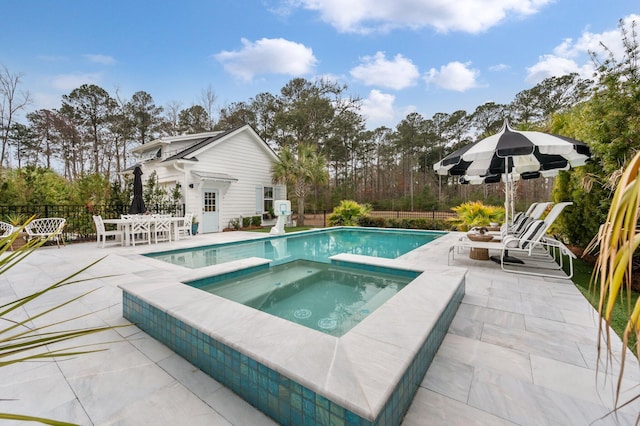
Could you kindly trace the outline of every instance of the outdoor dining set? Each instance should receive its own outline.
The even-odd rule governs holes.
[[[165,214],[137,214],[123,215],[118,219],[104,219],[99,215],[94,215],[93,218],[96,229],[97,239],[98,245],[105,247],[106,241],[108,237],[114,237],[116,242],[124,246],[129,246],[144,243],[148,244],[155,243],[162,241],[176,241],[183,238],[187,238],[191,237],[191,225],[193,213],[187,213],[183,216],[177,217]],[[107,230],[105,225],[115,225],[115,229]]]

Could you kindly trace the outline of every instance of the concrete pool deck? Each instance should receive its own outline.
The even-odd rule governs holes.
[[[634,424],[640,402],[626,408],[617,416],[606,416],[611,406],[614,385],[615,365],[606,370],[602,366],[596,381],[597,351],[597,321],[595,312],[570,281],[505,273],[494,263],[457,256],[455,266],[467,268],[466,294],[449,330],[414,398],[402,425],[532,424]],[[0,412],[22,413],[82,424],[173,424],[267,425],[275,423],[229,390],[132,325],[93,336],[85,342],[115,342],[102,345],[110,350],[52,362],[23,363],[2,368],[0,386]],[[84,277],[98,277],[79,286],[69,286],[35,303],[33,309],[46,307],[89,289],[97,290],[52,316],[57,319],[93,313],[76,321],[82,325],[123,325],[121,284],[162,282],[171,273],[172,265],[160,266],[141,257],[140,253],[261,237],[265,234],[233,232],[197,236],[190,240],[147,246],[97,248],[94,243],[70,244],[60,249],[53,247],[41,248],[20,264],[0,277],[0,304],[28,294],[72,273],[103,256],[103,260],[84,273]],[[456,235],[449,235],[402,257],[405,262],[442,266],[447,264],[448,249]],[[626,367],[625,396],[640,394],[640,374],[637,360],[630,358]]]

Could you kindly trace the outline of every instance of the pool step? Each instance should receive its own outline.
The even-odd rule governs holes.
[[[244,304],[254,307],[259,307],[272,292],[285,287],[310,276],[320,273],[323,269],[307,266],[301,267],[294,267],[277,272],[270,271],[266,271],[259,274],[216,287],[208,291],[219,296]]]

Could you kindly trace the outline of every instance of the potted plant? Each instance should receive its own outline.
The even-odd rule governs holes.
[[[198,229],[199,225],[197,218],[195,216],[192,218],[191,229],[191,235],[195,235],[198,233]]]
[[[7,215],[6,220],[15,228],[21,229],[17,236],[11,244],[10,249],[15,251],[27,243],[27,239],[28,233],[24,230],[24,226],[30,221],[28,216],[24,214],[16,213]]]
[[[486,205],[479,201],[470,201],[462,204],[451,209],[458,214],[456,218],[448,219],[452,222],[462,231],[467,231],[475,227],[485,227],[489,226],[491,222],[497,222],[504,218],[504,208],[496,206]]]

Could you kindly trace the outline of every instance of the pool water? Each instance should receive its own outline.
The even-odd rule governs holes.
[[[303,260],[299,260],[225,280],[223,275],[190,282],[188,284],[217,295],[299,324],[337,337],[342,336],[403,288],[419,274],[417,272],[391,269],[384,272],[373,272],[361,269]]]
[[[328,263],[330,256],[342,253],[346,253],[388,258],[396,258],[443,235],[443,232],[423,231],[410,230],[412,231],[354,228],[340,228],[299,233],[288,236],[265,238],[248,242],[222,244],[147,254],[144,256],[190,268],[198,268],[253,257],[258,257],[272,260],[271,265],[277,265],[296,260],[305,260]]]

